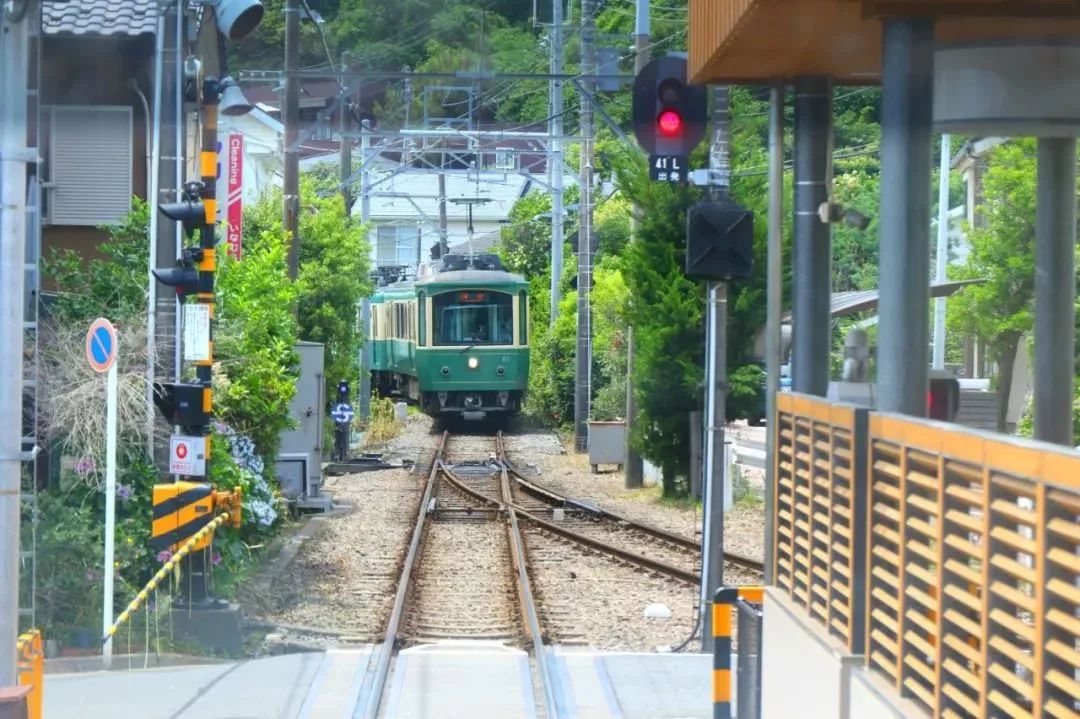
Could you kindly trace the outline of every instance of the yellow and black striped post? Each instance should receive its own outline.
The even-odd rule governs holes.
[[[734,621],[735,603],[737,599],[760,604],[763,597],[763,588],[758,586],[745,586],[741,587],[722,587],[716,592],[712,606],[712,627],[714,644],[713,659],[713,719],[732,719],[732,630]]]
[[[117,631],[149,597],[150,593],[156,590],[164,580],[197,547],[202,547],[209,543],[215,530],[231,519],[234,525],[239,523],[239,509],[224,512],[212,519],[183,543],[136,596],[108,629],[100,642],[105,644]],[[240,496],[239,487],[235,493],[226,494],[230,499],[231,506],[238,507]]]

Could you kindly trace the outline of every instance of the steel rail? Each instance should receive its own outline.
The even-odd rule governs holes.
[[[524,541],[521,533],[516,510],[510,505],[511,493],[508,475],[505,465],[500,465],[500,489],[504,501],[507,505],[508,521],[507,526],[511,542],[513,563],[517,574],[520,606],[527,630],[532,641],[535,659],[543,687],[548,719],[557,719],[559,715],[555,695],[555,674],[549,665],[527,568],[527,557]]]
[[[549,532],[604,553],[697,586],[700,581],[699,575],[654,559],[649,558],[565,528],[540,518],[530,513],[522,507],[512,502],[505,502],[468,487],[444,465],[440,469],[449,482],[459,490],[475,498],[479,501],[514,510],[518,516]]]
[[[525,477],[523,473],[506,456],[503,434],[499,432],[496,439],[497,459],[506,466],[508,471],[523,490],[535,497],[554,505],[559,505],[582,511],[597,517],[621,523],[631,529],[639,531],[679,546],[700,551],[701,547],[698,541],[615,513],[597,506],[590,505],[562,495]],[[758,571],[764,571],[764,562],[735,553],[724,551],[725,560]]]
[[[381,703],[384,687],[388,674],[390,662],[394,653],[400,623],[412,580],[412,572],[416,562],[438,473],[442,463],[442,457],[446,447],[449,433],[445,431],[440,440],[427,480],[408,551],[403,564],[394,603],[382,646],[379,651],[379,656],[370,692],[366,699],[363,716],[367,719],[376,719]]]

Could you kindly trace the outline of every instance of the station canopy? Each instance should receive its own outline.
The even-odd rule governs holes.
[[[994,39],[1080,37],[1080,4],[1073,0],[690,0],[688,73],[692,83],[754,84],[809,75],[827,76],[842,84],[878,84],[881,72],[882,30],[881,18],[889,16],[912,16],[935,17],[937,42],[965,42]]]

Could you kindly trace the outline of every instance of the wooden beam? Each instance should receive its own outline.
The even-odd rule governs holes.
[[[867,18],[898,17],[967,18],[1055,18],[1080,17],[1080,0],[863,0],[863,16]]]

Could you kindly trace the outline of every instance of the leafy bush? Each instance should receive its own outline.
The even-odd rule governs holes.
[[[373,397],[371,403],[371,414],[367,432],[366,442],[370,445],[383,443],[399,435],[404,428],[403,424],[395,418],[395,403],[390,397]]]
[[[297,286],[287,280],[287,240],[284,232],[266,230],[255,236],[245,236],[243,258],[239,261],[224,257],[220,267],[218,290],[219,313],[215,336],[215,410],[218,417],[241,433],[251,437],[260,454],[267,459],[276,458],[281,432],[290,426],[289,407],[296,388],[298,361],[294,348],[297,337],[297,325],[294,313],[297,294]]]
[[[323,344],[325,348],[325,398],[336,398],[336,383],[341,379],[353,379],[359,376],[358,356],[362,340],[356,324],[357,303],[371,293],[370,268],[370,251],[366,228],[350,220],[339,196],[331,192],[334,186],[330,178],[303,177],[301,182],[300,244],[298,285],[296,297],[299,339]],[[281,232],[281,190],[276,188],[262,196],[259,202],[245,211],[245,230],[256,234]]]

